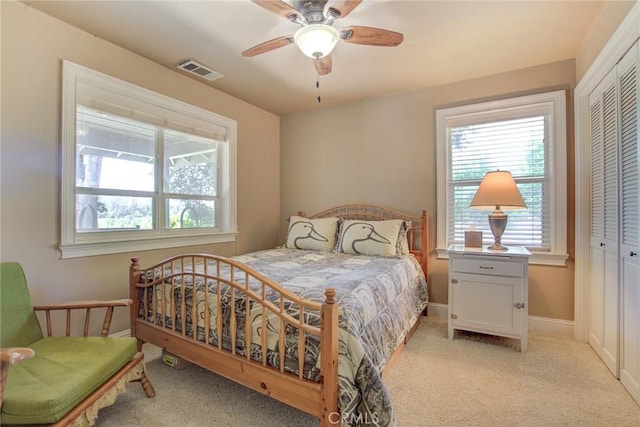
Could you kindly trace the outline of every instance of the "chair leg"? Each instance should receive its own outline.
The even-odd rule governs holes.
[[[145,372],[143,372],[139,380],[144,391],[147,397],[151,398],[156,396],[155,390],[154,389]]]
[[[3,395],[5,386],[7,379],[8,371],[10,363],[4,361],[0,361],[0,407],[3,401]]]

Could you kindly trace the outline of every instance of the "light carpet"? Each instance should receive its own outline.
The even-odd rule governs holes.
[[[399,427],[456,426],[640,426],[640,408],[587,344],[578,342],[569,337],[531,333],[528,342],[528,352],[524,354],[517,351],[519,341],[459,331],[454,340],[448,340],[446,319],[426,317],[385,379],[397,415]],[[234,426],[295,427],[318,426],[319,422],[311,416],[193,365],[180,371],[161,362],[159,348],[145,345],[148,375],[158,395],[152,399],[146,398],[139,384],[131,384],[115,404],[99,411],[96,427],[126,426]]]

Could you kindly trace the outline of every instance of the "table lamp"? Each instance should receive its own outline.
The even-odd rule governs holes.
[[[488,217],[490,228],[494,237],[494,244],[488,247],[489,250],[500,251],[505,251],[509,249],[501,244],[501,237],[505,230],[508,218],[503,210],[523,209],[527,207],[517,186],[510,172],[497,170],[486,173],[470,205],[471,208],[480,209],[495,209]]]

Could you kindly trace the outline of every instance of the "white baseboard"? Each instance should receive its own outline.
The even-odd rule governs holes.
[[[131,335],[131,330],[129,329],[125,329],[127,330],[124,330],[110,334],[109,336],[114,337],[130,337]]]
[[[446,319],[448,316],[448,304],[434,303],[429,302],[428,304],[427,311],[427,316],[441,317]]]
[[[554,334],[574,337],[574,322],[569,320],[549,318],[529,315],[528,318],[528,328],[529,332],[545,333],[550,334]],[[439,303],[429,303],[427,311],[429,317],[430,316],[448,318],[448,305]]]
[[[543,333],[554,334],[574,337],[574,321],[572,321],[561,319],[550,318],[534,316],[528,316],[528,321],[529,331]]]

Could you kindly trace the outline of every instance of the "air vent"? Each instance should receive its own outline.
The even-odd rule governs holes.
[[[178,64],[177,67],[191,73],[210,81],[223,77],[223,75],[191,59],[188,59]]]

